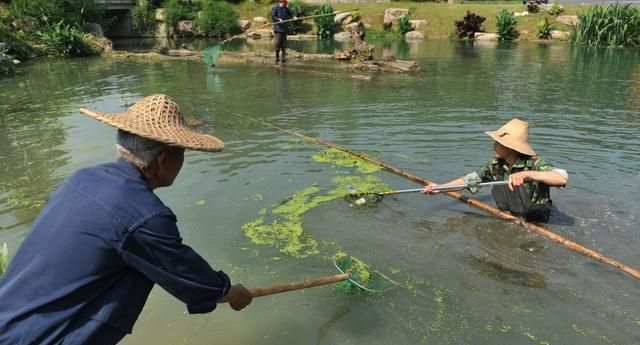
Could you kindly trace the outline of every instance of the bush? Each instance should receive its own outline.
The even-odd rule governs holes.
[[[330,15],[325,16],[313,18],[317,28],[316,35],[321,39],[325,40],[332,39],[335,31],[334,17]],[[330,14],[334,12],[334,10],[331,5],[327,4],[323,4],[314,11],[314,15],[326,14]]]
[[[13,0],[10,5],[9,16],[13,19],[17,19],[24,23],[31,23],[36,26],[34,29],[46,30],[62,20],[63,23],[78,27],[83,27],[86,22],[95,22],[104,26],[108,24],[104,16],[106,9],[106,5],[98,4],[93,0],[77,0],[73,1],[67,0]]]
[[[551,30],[552,30],[550,22],[549,22],[547,17],[545,17],[544,20],[540,21],[537,26],[537,29],[538,37],[542,39],[546,39],[550,38],[551,34]]]
[[[132,21],[134,30],[139,34],[149,34],[153,33],[156,29],[157,24],[155,18],[155,13],[156,7],[149,1],[143,1],[131,9]]]
[[[31,57],[35,54],[35,50],[27,42],[26,37],[24,37],[24,34],[18,33],[10,26],[0,22],[0,42],[6,42],[5,53],[13,56],[22,61],[27,59]]]
[[[530,13],[538,13],[540,9],[538,2],[532,1],[527,3],[527,11]]]
[[[411,24],[408,16],[403,16],[399,18],[398,19],[398,32],[403,38],[405,34],[413,30],[413,28]]]
[[[479,16],[474,13],[467,11],[467,13],[462,20],[455,20],[454,23],[456,27],[456,32],[459,38],[461,39],[466,37],[470,38],[474,38],[476,32],[484,32],[484,28],[482,24],[485,21],[486,17]]]
[[[502,40],[512,40],[518,37],[519,34],[517,30],[517,21],[513,12],[509,11],[505,9],[502,9],[496,18],[497,33],[501,41]]]
[[[61,21],[51,27],[48,31],[42,32],[37,32],[37,35],[39,42],[46,46],[46,52],[52,55],[62,57],[70,57],[91,55],[93,53],[90,47],[85,43],[84,38],[85,35],[83,31],[77,27],[66,24]]]
[[[559,1],[555,0],[553,4],[550,10],[549,9],[549,14],[554,15],[552,16],[557,16],[563,12],[564,10],[560,4]]]
[[[175,30],[178,26],[178,22],[184,20],[191,20],[195,18],[196,14],[199,9],[195,5],[188,3],[183,2],[179,0],[167,0],[163,6],[165,10],[165,22],[167,26]]]
[[[221,1],[207,0],[202,2],[202,15],[196,19],[196,25],[204,34],[212,36],[223,36],[227,34],[233,33],[238,31],[238,23],[239,15],[228,3]]]
[[[586,13],[578,15],[579,22],[578,25],[573,27],[572,37],[572,41],[576,43],[592,46],[607,46],[611,47],[624,46],[632,46],[636,47],[640,46],[640,10],[630,4],[613,3],[606,6],[596,5],[592,6],[587,9]]]

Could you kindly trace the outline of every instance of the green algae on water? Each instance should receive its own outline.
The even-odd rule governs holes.
[[[312,157],[315,161],[320,162],[332,163],[339,166],[356,168],[360,172],[366,174],[372,173],[377,171],[381,169],[379,166],[368,162],[360,158],[346,152],[333,148]]]
[[[302,218],[305,213],[321,204],[341,198],[346,194],[346,187],[351,184],[359,188],[371,189],[378,188],[389,188],[381,178],[371,175],[363,176],[336,176],[332,180],[336,187],[325,194],[320,194],[320,188],[316,185],[308,187],[295,193],[284,202],[270,211],[261,208],[258,218],[242,226],[243,231],[255,244],[266,245],[278,248],[283,253],[295,257],[302,258],[319,253],[317,241],[305,234],[302,224]]]

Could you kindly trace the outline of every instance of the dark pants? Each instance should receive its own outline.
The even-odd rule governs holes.
[[[275,57],[276,61],[280,61],[280,50],[282,53],[282,62],[286,61],[286,49],[287,33],[285,32],[275,32]]]
[[[492,190],[492,195],[499,209],[523,218],[528,221],[534,222],[547,223],[549,219],[551,210],[551,202],[544,204],[534,204],[531,200],[527,191],[523,186],[518,186],[513,192],[506,185],[494,186]]]

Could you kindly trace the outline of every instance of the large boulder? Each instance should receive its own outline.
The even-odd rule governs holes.
[[[178,22],[177,30],[177,34],[184,37],[193,36],[194,36],[194,32],[195,26],[193,21],[191,20],[183,20]]]
[[[267,18],[258,16],[259,17],[254,17],[252,20],[255,25],[255,26],[259,26],[264,25],[268,23],[268,19]]]
[[[274,34],[272,30],[271,29],[263,28],[265,29],[261,29],[254,31],[250,34],[253,39],[271,38],[274,37]]]
[[[425,29],[428,23],[426,20],[410,20],[411,25],[414,29],[415,30],[421,30]]]
[[[99,24],[90,22],[85,24],[85,30],[89,33],[99,37],[102,36],[103,36],[104,32],[102,26]]]
[[[166,15],[166,9],[162,8],[159,8],[155,10],[155,20],[159,22],[164,22]]]
[[[347,32],[345,32],[335,33],[333,39],[337,41],[350,41],[351,39],[351,33]]]
[[[425,37],[421,32],[417,31],[410,31],[405,34],[405,40],[417,40],[424,39]]]
[[[562,15],[564,16],[560,16],[556,17],[556,21],[561,24],[569,26],[577,25],[579,21],[578,17],[575,15]]]
[[[563,40],[568,40],[570,36],[570,35],[568,32],[556,30],[551,30],[550,33],[550,35],[552,39]]]
[[[242,32],[246,32],[252,25],[252,22],[248,20],[238,20],[238,25]]]
[[[335,15],[334,20],[335,25],[341,26],[346,25],[352,22],[353,18],[351,12],[343,12],[345,13],[340,13]]]
[[[498,41],[499,39],[499,37],[497,33],[475,33],[475,35],[474,36],[476,41]]]
[[[384,29],[390,29],[393,25],[393,24],[397,22],[398,18],[409,15],[409,11],[408,9],[400,8],[390,8],[385,10],[383,25]]]

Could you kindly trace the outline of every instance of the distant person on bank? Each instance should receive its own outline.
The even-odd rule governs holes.
[[[287,6],[287,0],[278,0],[278,4],[272,7],[271,18],[273,22],[273,29],[275,36],[275,63],[281,62],[286,63],[286,48],[288,27],[288,23],[280,23],[283,21],[297,18],[292,15],[291,10]],[[279,55],[281,51],[282,55]]]
[[[427,194],[436,194],[440,192],[432,189],[436,186],[442,186],[466,184],[473,193],[477,192],[476,183],[495,181],[509,181],[507,185],[493,186],[492,195],[497,205],[500,209],[530,221],[547,223],[550,216],[552,202],[550,196],[550,186],[565,187],[568,181],[568,173],[562,169],[555,168],[535,153],[528,143],[528,123],[518,119],[513,119],[497,130],[484,132],[494,139],[493,149],[495,157],[490,160],[486,165],[473,172],[444,184],[440,185],[434,183],[426,186],[422,193]]]
[[[214,152],[222,150],[224,145],[218,138],[190,130],[176,103],[165,95],[153,95],[144,98],[123,113],[111,114],[82,109],[82,113],[117,128],[118,161],[78,170],[54,191],[17,251],[0,283],[0,344],[20,345],[25,344],[116,344],[131,331],[153,286],[157,284],[185,303],[189,313],[208,313],[215,309],[218,303],[228,302],[233,310],[241,310],[252,302],[252,294],[241,284],[232,285],[225,272],[215,270],[191,248],[183,243],[176,222],[176,215],[152,192],[156,188],[170,186],[183,166],[185,149]]]

